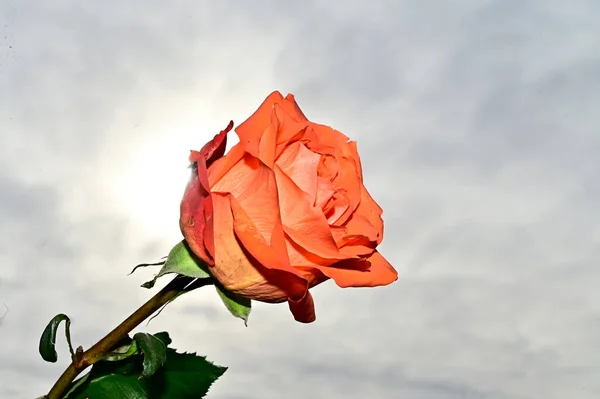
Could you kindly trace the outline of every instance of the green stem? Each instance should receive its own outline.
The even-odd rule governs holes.
[[[61,399],[75,378],[85,369],[96,362],[99,357],[111,351],[115,345],[137,326],[178,295],[183,292],[187,292],[199,287],[212,284],[211,278],[193,280],[193,278],[178,276],[167,285],[103,338],[85,352],[81,353],[76,353],[71,364],[67,368],[59,378],[46,396],[47,399]]]

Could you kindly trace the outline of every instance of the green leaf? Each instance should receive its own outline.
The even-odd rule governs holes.
[[[89,372],[82,377],[74,381],[71,385],[69,390],[65,393],[64,398],[70,397],[71,394],[77,390],[84,384],[87,382],[90,376]],[[46,396],[42,397],[36,399],[45,399],[49,398]]]
[[[164,331],[162,332],[161,332],[154,334],[154,336],[163,342],[164,345],[168,347],[172,342],[172,341],[168,333],[169,332]]]
[[[247,327],[249,315],[251,311],[251,300],[247,298],[237,295],[227,290],[223,287],[216,283],[215,286],[219,295],[227,308],[233,316],[240,318],[245,321],[244,322]]]
[[[74,352],[71,341],[70,332],[70,326],[71,322],[68,316],[64,314],[58,314],[51,320],[44,330],[40,339],[39,348],[39,353],[45,361],[54,363],[58,360],[58,356],[55,348],[56,344],[56,336],[57,330],[61,322],[65,320],[65,333],[70,352],[72,357],[74,356]]]
[[[65,399],[83,399],[87,398],[104,399],[200,399],[207,393],[210,387],[228,368],[217,366],[202,357],[192,353],[177,353],[173,348],[166,348],[166,362],[150,377],[139,379],[140,374],[143,370],[143,363],[141,357],[135,356],[119,362],[99,362],[95,364],[89,374],[75,381]],[[160,341],[167,346],[171,341],[167,333],[163,332],[153,336]]]
[[[195,278],[210,278],[211,276],[208,271],[208,267],[203,261],[193,254],[187,243],[183,240],[172,249],[158,274],[151,280],[143,284],[142,287],[147,288],[152,288],[155,284],[157,279],[167,274],[174,273],[185,276]]]
[[[136,333],[133,338],[137,343],[144,357],[143,364],[143,371],[139,378],[148,377],[154,374],[159,368],[163,366],[166,360],[166,353],[167,349],[165,344],[158,338],[148,333]]]
[[[101,360],[108,361],[118,361],[123,360],[134,355],[139,354],[139,350],[137,342],[129,339],[129,343],[117,347],[110,352],[97,357],[97,361]]]

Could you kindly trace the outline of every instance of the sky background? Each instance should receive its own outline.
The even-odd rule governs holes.
[[[313,289],[318,321],[307,326],[294,321],[286,305],[255,304],[248,327],[230,316],[210,288],[180,298],[142,331],[169,331],[177,348],[197,352],[230,369],[208,394],[213,399],[395,398],[414,399],[593,399],[600,397],[600,28],[600,4],[597,0],[377,1],[155,1],[103,2],[0,0],[0,316],[9,308],[0,326],[0,398],[31,398],[44,395],[68,363],[66,344],[59,342],[59,363],[44,363],[37,353],[38,339],[47,322],[58,312],[71,315],[74,343],[89,347],[155,292],[138,287],[153,276],[153,269],[126,276],[136,263],[157,261],[181,238],[178,226],[179,202],[188,176],[187,151],[199,148],[230,121],[242,123],[272,90],[293,93],[309,120],[333,126],[358,142],[367,187],[384,210],[385,238],[380,250],[399,271],[399,280],[388,288],[341,290],[331,281]]]

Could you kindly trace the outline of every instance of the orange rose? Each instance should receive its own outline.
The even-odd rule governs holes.
[[[310,288],[331,278],[341,287],[371,287],[390,284],[397,279],[397,273],[376,249],[383,239],[382,210],[364,188],[360,160],[355,142],[330,127],[308,121],[290,93],[285,98],[278,92],[273,92],[253,115],[236,129],[240,141],[223,157],[227,132],[232,128],[232,123],[199,151],[192,151],[190,158],[194,171],[181,203],[180,227],[185,238],[194,253],[208,263],[213,276],[228,290],[250,299],[274,303],[287,301],[295,319],[303,323],[316,320]]]

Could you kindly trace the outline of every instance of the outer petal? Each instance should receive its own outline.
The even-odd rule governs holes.
[[[363,260],[353,260],[343,261],[331,267],[316,267],[325,275],[333,279],[337,285],[343,288],[352,287],[371,287],[387,285],[397,280],[398,276],[397,271],[391,266],[388,261],[375,250],[370,256]]]
[[[270,243],[263,236],[246,212],[235,198],[230,198],[232,211],[234,216],[234,232],[246,251],[264,267],[268,269],[283,271],[303,279],[302,273],[290,266],[288,257],[283,228],[279,222],[274,227]],[[296,292],[294,296],[299,295]]]
[[[247,252],[264,268],[283,271],[288,273],[291,280],[303,280],[302,288],[297,290],[297,281],[293,282],[294,287],[288,289],[292,297],[303,297],[307,288],[307,282],[299,271],[290,266],[280,212],[279,198],[274,172],[258,159],[249,154],[245,154],[243,158],[231,168],[224,178],[212,187],[213,193],[230,194],[230,206],[233,217],[233,227],[236,237]]]
[[[314,306],[314,302],[312,296],[308,290],[306,294],[302,299],[296,301],[288,300],[289,307],[296,321],[304,323],[310,323],[316,320],[316,316]]]
[[[279,202],[274,172],[258,159],[249,154],[245,154],[227,173],[226,178],[222,179],[211,187],[212,192],[231,193],[236,202],[246,214],[256,230],[267,243],[271,243],[273,234],[281,223],[279,212]]]
[[[286,143],[303,130],[308,124],[306,118],[302,113],[295,102],[293,96],[288,95],[288,97],[284,99],[280,92],[276,91],[268,96],[258,109],[249,118],[236,128],[236,132],[240,139],[240,143],[245,149],[249,153],[260,159],[269,166],[272,166],[271,151],[275,149],[275,145]],[[283,146],[278,146],[278,151],[282,150]]]
[[[355,166],[361,182],[363,181],[363,176],[361,163],[359,153],[358,155],[357,143],[354,141],[350,141],[346,147],[345,148],[349,157],[350,157],[354,160]]]
[[[216,160],[220,158],[224,155],[226,147],[227,138],[227,134],[233,127],[233,121],[230,121],[227,127],[214,137],[212,140],[205,144],[199,152],[192,151],[189,159],[191,163],[197,162],[197,160],[203,158],[206,162],[206,166],[208,167]]]
[[[345,145],[349,142],[349,138],[339,131],[332,128],[332,127],[312,122],[309,122],[311,127],[315,132],[318,138],[318,142],[324,145],[335,148],[340,148]]]
[[[291,297],[300,298],[304,296],[307,289],[307,283],[306,279],[281,271],[268,269],[263,266],[247,251],[241,245],[234,231],[234,219],[231,207],[231,194],[214,193],[213,198],[215,221],[215,263],[211,270],[214,277],[226,288],[240,295],[253,299],[266,302],[282,302]]]
[[[248,142],[256,139],[260,139],[265,128],[271,124],[271,117],[275,104],[282,103],[284,99],[280,92],[274,91],[268,96],[254,113],[245,121],[236,128],[236,132],[240,138],[240,142]]]
[[[228,173],[230,169],[244,157],[245,151],[243,147],[238,143],[232,147],[226,155],[219,159],[214,162],[208,169],[208,178],[209,184],[211,189]]]
[[[215,262],[211,271],[215,278],[226,288],[235,292],[264,279],[263,275],[256,269],[236,239],[233,228],[233,215],[231,209],[230,199],[228,194],[213,193],[214,222]]]
[[[253,153],[254,147],[252,142],[246,143],[246,151],[262,161],[266,165],[270,168],[272,168],[275,160],[275,153],[277,142],[277,138],[280,127],[276,116],[273,112],[270,123],[265,129],[258,142],[258,152]]]
[[[327,259],[314,254],[308,251],[295,242],[288,236],[287,243],[287,247],[290,264],[295,268],[308,268],[313,271],[318,271],[314,266],[329,266],[338,262],[339,262],[339,259]],[[311,286],[310,281],[309,282],[309,286]]]
[[[283,102],[283,106],[287,113],[292,116],[295,120],[300,121],[309,121],[299,107],[295,100],[294,94],[287,94],[285,98],[286,102]]]
[[[247,146],[247,143],[255,143],[257,146],[265,130],[272,122],[272,116],[275,104],[280,104],[285,101],[280,92],[274,91],[268,96],[254,113],[245,121],[236,128],[236,132],[240,139],[240,143]]]
[[[277,145],[275,153],[277,157],[290,142],[296,141],[302,139],[309,124],[305,119],[298,120],[295,116],[289,114],[290,107],[287,102],[282,104],[276,104],[274,107],[274,115],[277,121],[278,130],[277,139]]]
[[[376,203],[370,195],[365,187],[361,184],[360,191],[360,203],[355,212],[350,219],[345,225],[348,229],[348,234],[353,235],[362,235],[366,237],[377,245],[381,243],[383,239],[384,224],[381,216],[383,212],[382,208]]]
[[[190,155],[190,161],[193,165],[193,172],[184,194],[180,207],[180,228],[186,240],[195,254],[209,264],[213,263],[211,250],[213,245],[212,238],[212,204],[210,194],[207,167],[224,154],[226,143],[226,136],[233,126],[232,120],[225,129],[215,136],[212,140],[205,144],[199,152],[193,150]]]
[[[183,235],[194,254],[204,261],[209,264],[213,264],[212,255],[207,250],[205,244],[205,231],[207,219],[212,219],[212,206],[209,194],[202,185],[198,174],[202,173],[206,174],[205,160],[201,159],[198,163],[198,168],[192,172],[192,176],[187,185],[180,207],[180,228]]]

